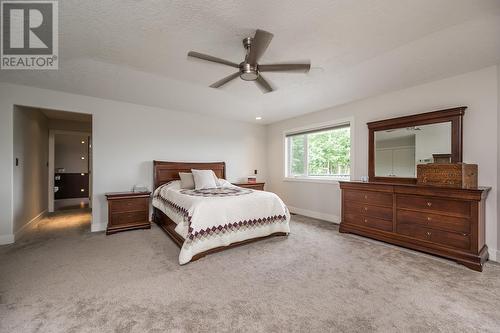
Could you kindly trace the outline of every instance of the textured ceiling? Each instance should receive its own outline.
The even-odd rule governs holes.
[[[253,122],[257,115],[264,117],[263,123],[268,123],[374,95],[500,63],[500,0],[412,0],[234,1],[101,0],[97,1],[60,0],[60,69],[56,71],[0,71],[0,80],[15,83],[183,111],[209,114]],[[279,90],[265,95],[251,82],[236,80],[219,90],[208,88],[210,84],[233,72],[234,68],[186,58],[187,51],[194,50],[240,63],[245,53],[240,40],[253,34],[257,27],[272,32],[275,36],[261,63],[266,63],[310,59],[313,67],[309,74],[266,73],[266,77]]]

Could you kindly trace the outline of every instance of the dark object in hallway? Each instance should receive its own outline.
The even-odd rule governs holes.
[[[89,196],[89,173],[56,173],[55,175],[54,186],[59,188],[55,195],[55,199],[84,198]]]

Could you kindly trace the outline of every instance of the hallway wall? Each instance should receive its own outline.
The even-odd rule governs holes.
[[[48,183],[48,120],[43,113],[38,110],[29,108],[15,106],[13,114],[13,150],[14,154],[13,219],[13,233],[17,239],[29,223],[36,221],[46,211],[48,202],[48,195],[47,191]],[[16,158],[19,164],[16,166]]]

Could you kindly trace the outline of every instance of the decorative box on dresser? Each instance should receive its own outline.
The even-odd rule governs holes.
[[[488,258],[488,251],[485,242],[485,200],[490,188],[484,187],[469,189],[376,182],[341,181],[340,186],[342,193],[342,217],[340,227],[340,232],[353,233],[451,259],[474,270],[481,271],[484,263]]]
[[[122,231],[138,229],[146,229],[151,228],[151,224],[149,220],[149,204],[151,192],[119,192],[117,193],[107,193],[106,196],[108,203],[108,223],[106,233],[107,235]]]
[[[265,182],[250,183],[246,182],[248,183],[234,183],[232,184],[240,187],[247,188],[251,189],[264,191]]]

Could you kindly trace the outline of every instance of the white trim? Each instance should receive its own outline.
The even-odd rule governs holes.
[[[353,174],[355,169],[355,156],[354,152],[355,136],[355,117],[347,117],[325,122],[312,124],[307,126],[285,130],[282,133],[283,141],[282,139],[283,155],[284,159],[283,168],[283,180],[290,180],[294,178],[287,175],[289,162],[288,159],[287,134],[295,133],[299,133],[302,131],[314,130],[319,129],[337,126],[347,125],[348,123],[350,130],[350,168],[351,178],[353,178]],[[315,177],[303,176],[302,175],[301,179],[307,179],[311,178],[314,180],[311,182],[319,182],[313,178]],[[306,151],[307,153],[307,146]],[[307,162],[306,165],[307,168]]]
[[[96,223],[91,223],[91,232],[98,232],[105,231],[107,227],[107,225],[100,224]]]
[[[14,234],[9,234],[5,235],[0,235],[0,245],[4,245],[13,244],[15,239],[15,238]]]
[[[488,250],[489,256],[489,260],[497,262],[500,262],[500,251],[496,249],[489,248]]]
[[[284,177],[282,180],[285,182],[301,182],[314,183],[318,183],[329,184],[338,185],[340,180],[342,179],[329,178],[309,177]]]
[[[22,236],[24,236],[27,231],[31,228],[36,226],[36,224],[40,222],[47,214],[47,210],[43,211],[28,222],[22,226],[19,230],[14,233],[14,239],[15,241],[19,240]]]
[[[354,117],[348,117],[344,118],[341,118],[329,121],[328,122],[316,123],[296,128],[290,129],[283,131],[283,135],[298,133],[305,131],[320,129],[337,126],[341,126],[343,125],[350,124],[354,121]]]
[[[287,205],[288,208],[291,213],[293,213],[313,218],[323,220],[337,224],[339,224],[341,220],[339,216],[334,215],[325,213],[318,212],[294,207]]]

